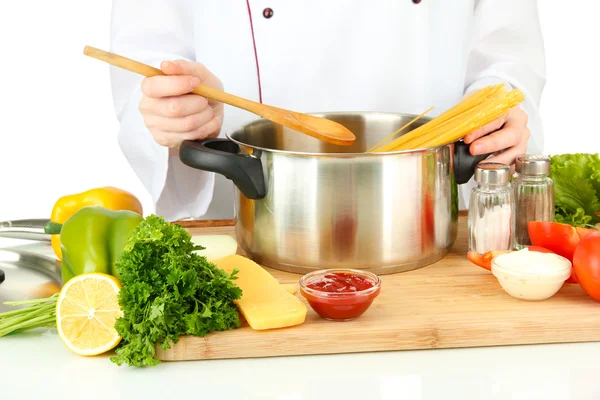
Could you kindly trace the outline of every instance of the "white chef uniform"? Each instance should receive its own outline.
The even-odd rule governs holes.
[[[204,63],[223,83],[226,91],[253,100],[302,112],[345,111],[381,111],[419,114],[431,106],[436,107],[429,116],[435,116],[458,102],[466,92],[490,84],[503,82],[524,92],[526,99],[522,106],[529,116],[530,142],[528,152],[543,152],[543,137],[538,108],[545,81],[544,51],[536,1],[532,0],[267,0],[113,0],[111,51],[159,67],[162,60],[185,59]],[[152,196],[156,206],[155,212],[169,220],[192,218],[233,218],[233,184],[220,175],[187,167],[174,155],[156,143],[146,128],[138,108],[141,76],[111,66],[111,74],[115,108],[120,124],[119,143],[132,168]],[[253,114],[226,105],[222,135],[258,117]],[[471,185],[467,184],[460,189],[460,208],[466,207]]]

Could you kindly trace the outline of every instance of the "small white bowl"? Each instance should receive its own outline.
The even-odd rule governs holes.
[[[571,274],[572,264],[568,259],[553,253],[543,253],[524,250],[502,254],[492,259],[492,273],[497,279],[502,288],[510,295],[518,299],[530,301],[539,301],[548,299],[557,293]]]

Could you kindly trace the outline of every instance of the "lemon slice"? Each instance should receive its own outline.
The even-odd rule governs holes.
[[[115,277],[101,273],[89,273],[76,276],[68,281],[61,290],[57,303],[57,329],[59,337],[68,348],[77,355],[90,356],[105,353],[118,345],[121,339],[114,327],[115,321],[123,315],[118,302],[118,295],[121,285]]]

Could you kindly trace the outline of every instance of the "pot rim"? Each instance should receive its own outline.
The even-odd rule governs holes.
[[[354,152],[350,153],[344,152],[316,152],[296,151],[273,149],[261,146],[252,145],[231,137],[242,128],[231,129],[234,132],[225,132],[226,138],[240,146],[271,153],[299,156],[314,156],[319,157],[342,158],[371,157],[390,156],[404,154],[414,154],[431,152],[435,152],[442,148],[453,145],[455,142],[434,147],[425,147],[409,150],[402,150],[386,152]],[[309,112],[305,114],[322,117],[326,115],[332,116],[339,115],[375,115],[398,116],[407,117],[411,120],[419,115],[417,114],[372,111],[354,112],[345,112],[340,111],[336,112],[323,112],[313,113]],[[269,121],[263,118],[260,118],[243,125],[243,127],[261,121]],[[426,123],[434,118],[424,116],[419,119]],[[297,132],[297,134],[303,135],[303,133]],[[346,146],[338,146],[343,149]]]

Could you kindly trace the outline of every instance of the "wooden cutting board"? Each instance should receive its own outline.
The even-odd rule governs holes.
[[[168,350],[157,349],[157,358],[164,360],[191,360],[347,353],[378,351],[552,343],[600,341],[600,304],[587,296],[578,285],[566,285],[552,298],[539,302],[530,302],[514,299],[504,292],[491,273],[471,264],[466,258],[467,242],[467,225],[466,216],[459,217],[459,232],[453,251],[444,259],[432,265],[414,271],[382,276],[382,291],[369,310],[358,319],[350,322],[333,322],[322,319],[309,308],[305,323],[296,327],[267,331],[254,331],[247,325],[235,330],[212,333],[204,337],[182,337],[178,343]],[[234,234],[234,229],[227,222],[207,221],[202,228],[186,228],[193,234]],[[300,275],[266,269],[283,283],[298,282]],[[304,300],[298,291],[295,295]]]

